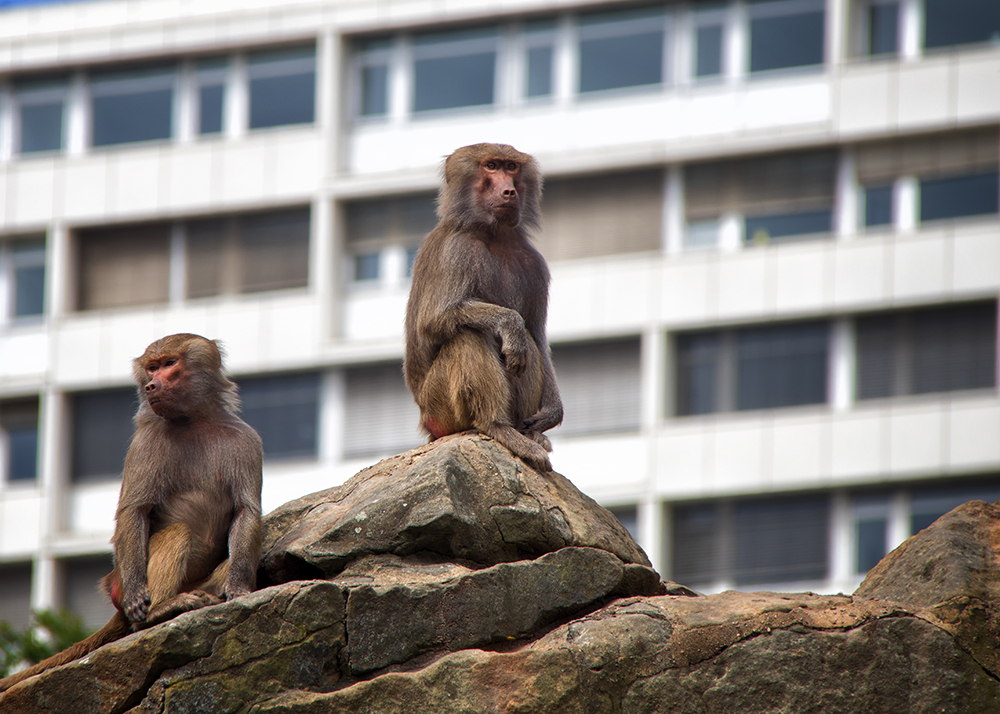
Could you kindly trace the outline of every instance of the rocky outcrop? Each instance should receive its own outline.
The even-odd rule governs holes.
[[[21,683],[0,698],[2,712],[238,712],[415,714],[426,712],[678,713],[683,714],[791,712],[1000,712],[1000,672],[996,658],[996,547],[1000,507],[968,503],[909,540],[874,569],[855,596],[731,592],[701,597],[673,583],[661,583],[634,542],[612,516],[556,474],[537,474],[484,437],[467,435],[438,441],[377,464],[341,486],[291,502],[268,516],[261,580],[272,584],[244,598],[187,614],[99,649],[86,658]]]

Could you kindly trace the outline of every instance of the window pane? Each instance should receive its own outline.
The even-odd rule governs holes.
[[[900,315],[878,315],[858,318],[856,322],[856,395],[858,399],[879,398],[909,393],[908,378],[904,379],[903,371],[905,354],[901,351],[905,349],[900,330],[902,324]]]
[[[721,355],[721,341],[718,333],[681,335],[677,336],[677,401],[676,414],[681,415],[689,415],[713,413],[719,409],[718,386]]]
[[[5,472],[9,481],[21,481],[34,480],[37,476],[38,434],[38,403],[37,399],[0,402],[0,432],[7,433],[8,449],[6,469],[0,468],[0,474]]]
[[[684,243],[685,247],[690,248],[704,248],[717,246],[719,241],[720,222],[717,220],[706,220],[689,223],[685,234]]]
[[[995,171],[987,173],[975,175],[922,180],[920,184],[920,221],[928,221],[998,213],[1000,209],[1000,174]]]
[[[380,253],[369,253],[355,256],[354,261],[354,281],[375,281],[379,279],[380,267]]]
[[[824,12],[820,11],[790,15],[770,16],[752,18],[750,22],[750,71],[755,72],[803,66],[822,65],[824,58]]]
[[[384,115],[388,113],[388,83],[389,69],[387,65],[374,65],[361,67],[361,115],[366,116]]]
[[[496,52],[489,52],[450,57],[423,59],[414,61],[415,82],[414,87],[414,112],[493,104],[494,99],[494,80]]]
[[[823,579],[827,576],[829,517],[829,500],[825,498],[803,498],[768,501],[746,501],[737,503],[734,509],[735,551],[735,581],[741,585]]]
[[[808,236],[819,233],[830,233],[832,224],[832,211],[828,209],[823,210],[750,216],[745,217],[745,239],[747,243],[766,244],[774,239],[796,236]]]
[[[527,58],[527,97],[547,96],[552,94],[553,54],[553,48],[549,46],[543,46],[529,48]]]
[[[695,75],[699,77],[714,76],[721,74],[722,64],[722,50],[723,28],[719,25],[698,26],[696,33],[696,44]]]
[[[223,125],[223,107],[224,87],[220,84],[199,87],[199,134],[221,133]]]
[[[130,389],[78,394],[73,400],[72,466],[72,477],[75,482],[86,482],[120,478],[132,432],[132,418],[137,406],[135,390]]]
[[[110,572],[114,566],[111,554],[106,555],[72,558],[61,561],[65,582],[65,607],[80,616],[86,627],[97,629],[108,621],[115,611],[114,607],[96,586],[100,579]]]
[[[856,573],[866,573],[877,564],[886,554],[886,539],[887,523],[884,519],[862,520],[857,521],[856,536],[857,541],[856,560]]]
[[[943,47],[960,44],[983,42],[997,43],[1000,39],[1000,4],[993,0],[925,0],[925,35],[924,46],[928,48]]]
[[[923,311],[914,314],[912,320],[913,394],[994,387],[996,377],[996,302],[981,305]]]
[[[638,520],[637,507],[633,506],[622,506],[618,507],[613,507],[608,509],[626,529],[633,538],[637,538],[638,534]]]
[[[14,281],[14,305],[13,316],[18,317],[23,317],[39,315],[43,314],[44,304],[45,270],[44,264],[38,265],[18,265],[15,256]],[[41,252],[44,261],[44,247]]]
[[[49,103],[25,105],[21,107],[20,118],[20,152],[25,153],[62,150],[63,101]]]
[[[809,323],[797,325],[738,330],[736,338],[737,362],[737,410],[771,408],[822,403],[826,402],[827,372],[828,325],[824,323]]]
[[[876,3],[871,6],[868,13],[869,27],[869,42],[868,51],[870,55],[896,54],[898,46],[898,13],[899,7],[898,3]]]
[[[91,82],[92,120],[92,146],[102,146],[133,142],[169,139],[172,135],[172,116],[176,67],[171,66],[135,70],[93,73]]]
[[[864,190],[865,211],[864,216],[864,226],[869,227],[891,225],[893,221],[893,186],[867,187]]]
[[[299,375],[246,379],[239,382],[243,419],[254,428],[263,440],[265,458],[310,458],[318,455],[318,434],[320,378],[318,374],[303,374]]]
[[[250,102],[250,128],[255,129],[286,125],[310,123],[314,122],[316,73],[315,66],[315,49],[311,47],[307,49],[286,50],[256,54],[251,56],[248,63]]]
[[[579,92],[585,92],[659,84],[663,81],[664,31],[659,30],[628,35],[580,40],[580,69]]]
[[[5,563],[0,566],[0,612],[3,620],[9,623],[18,630],[27,628],[31,620],[31,597],[32,563]]]

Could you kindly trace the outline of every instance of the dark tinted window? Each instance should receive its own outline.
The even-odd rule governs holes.
[[[664,17],[661,11],[633,11],[586,16],[580,20],[580,66],[579,91],[585,92],[659,84],[663,81],[664,43]]]
[[[755,72],[806,66],[821,65],[824,60],[824,13],[821,5],[816,11],[804,12],[794,10],[795,5],[790,5],[794,12],[780,14],[784,2],[758,2],[751,5],[750,36],[750,71]]]
[[[867,227],[891,225],[893,221],[893,186],[884,186],[868,187],[864,189],[864,225]]]
[[[248,63],[250,101],[250,128],[255,129],[286,125],[310,123],[314,122],[315,100],[315,48],[309,48],[252,54]]]
[[[472,106],[491,105],[494,101],[494,92],[497,33],[495,29],[439,33],[418,36],[413,42],[414,62],[414,87],[413,110],[418,112]]]
[[[700,77],[720,75],[722,68],[722,49],[723,29],[721,25],[706,25],[697,28],[696,35],[695,75]]]
[[[995,171],[982,174],[921,180],[920,185],[920,221],[927,221],[997,213],[1000,206],[1000,174]]]
[[[924,45],[927,49],[968,43],[991,42],[996,43],[1000,37],[1000,4],[994,0],[925,0]]]
[[[320,377],[317,373],[241,379],[239,383],[243,417],[258,433],[263,440],[265,459],[315,457],[318,453],[318,434]]]
[[[899,7],[898,3],[876,3],[869,7],[868,12],[869,29],[868,46],[869,55],[896,54],[898,47],[898,29],[899,17],[898,13]]]
[[[92,142],[95,147],[125,143],[169,139],[172,135],[172,118],[176,67],[170,66],[123,71],[95,73],[91,81],[93,131]]]
[[[828,326],[824,323],[809,323],[796,325],[757,328],[738,331],[736,337],[737,362],[736,367],[736,408],[740,410],[770,408],[822,403],[826,401],[827,378]]]

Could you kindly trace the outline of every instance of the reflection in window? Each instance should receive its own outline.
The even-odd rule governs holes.
[[[971,43],[989,42],[993,44],[1000,44],[1000,4],[992,0],[925,0],[924,9],[924,47],[929,49]]]
[[[125,143],[171,139],[172,133],[174,91],[177,75],[176,66],[170,65],[93,73],[91,77],[92,126],[92,146],[104,146]]]
[[[255,53],[249,56],[248,65],[250,103],[250,128],[255,129],[286,125],[313,123],[315,108],[316,61],[315,47],[305,48]]]
[[[0,465],[0,476],[6,474],[7,481],[34,481],[37,477],[39,430],[38,419],[39,415],[38,398],[0,401],[0,440],[6,440],[6,449],[0,448],[0,453],[6,454],[6,463]]]
[[[996,301],[965,305],[941,307],[861,317],[856,321],[857,367],[857,399],[863,399],[994,387],[996,383],[996,354],[997,312]]]
[[[22,154],[40,152],[55,152],[63,149],[63,130],[65,107],[67,96],[67,80],[63,77],[19,81],[13,86],[18,110],[17,123],[19,138],[16,150]]]
[[[822,65],[824,60],[824,22],[825,14],[822,0],[750,0],[750,72],[757,72],[789,68]]]
[[[721,24],[708,24],[697,26],[695,36],[695,76],[699,78],[718,76],[722,71],[723,28]]]
[[[99,392],[79,393],[72,399],[72,479],[77,483],[116,479],[120,477],[132,432],[132,418],[137,406],[135,389],[118,389]]]
[[[865,227],[891,226],[893,222],[894,193],[892,184],[888,185],[864,187],[863,191],[864,209],[863,219]]]
[[[895,55],[898,50],[899,16],[899,0],[873,2],[867,9],[868,34],[867,53],[872,56],[891,54]]]
[[[826,403],[829,327],[825,321],[793,324],[680,334],[676,336],[677,393],[676,414],[681,415],[704,414],[723,411],[765,409]]]
[[[227,60],[208,60],[197,63],[196,76],[198,91],[198,133],[202,135],[209,134],[221,133],[224,125],[224,101],[227,72]]]
[[[417,112],[467,107],[492,105],[494,101],[498,32],[496,28],[429,33],[415,36],[413,40],[413,70],[414,74],[413,111]]]
[[[45,239],[36,239],[11,241],[7,246],[0,245],[0,269],[3,269],[4,257],[9,265],[6,275],[0,277],[13,282],[12,289],[6,292],[13,303],[8,307],[8,314],[15,319],[41,316],[44,310],[45,276]],[[0,286],[5,281],[0,278]]]
[[[242,404],[242,418],[258,432],[264,444],[264,459],[315,458],[318,454],[320,375],[315,373],[238,379]]]
[[[920,180],[920,220],[925,221],[960,218],[969,216],[997,214],[1000,210],[1000,174],[996,170],[980,174]]]
[[[830,233],[832,225],[832,210],[827,210],[759,215],[748,215],[745,219],[745,240],[749,243],[760,245],[779,239],[792,237],[813,238],[815,233]]]
[[[526,43],[527,47],[526,66],[525,97],[530,98],[535,98],[553,95],[553,84],[555,41],[555,23],[551,21],[530,23],[526,29]]]
[[[389,107],[389,73],[393,40],[389,38],[380,37],[360,40],[357,45],[357,55],[358,91],[360,95],[358,102],[358,114],[364,117],[388,115]]]
[[[580,67],[579,92],[587,92],[662,84],[664,79],[665,35],[665,13],[660,9],[583,15],[580,20],[579,43]]]

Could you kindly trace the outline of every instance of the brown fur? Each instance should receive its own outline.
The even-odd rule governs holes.
[[[438,207],[439,223],[424,242],[416,258],[406,317],[406,354],[404,364],[406,382],[421,410],[421,427],[433,438],[474,428],[495,439],[536,468],[549,471],[549,441],[543,432],[561,423],[563,412],[546,335],[549,272],[544,260],[530,242],[530,231],[538,226],[542,178],[533,157],[504,144],[479,144],[460,148],[446,159]]]
[[[219,344],[196,335],[178,334],[153,342],[132,365],[141,404],[134,418],[135,430],[126,459],[113,539],[116,566],[101,584],[119,611],[95,635],[32,667],[0,681],[0,692],[29,677],[78,658],[111,641],[193,609],[252,592],[261,546],[261,486],[262,448],[258,434],[237,416],[239,404],[236,385],[225,376]]]

